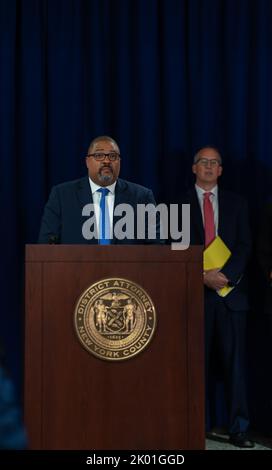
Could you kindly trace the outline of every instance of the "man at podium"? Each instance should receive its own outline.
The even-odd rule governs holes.
[[[222,190],[218,187],[217,182],[222,173],[222,160],[219,151],[212,147],[204,147],[197,152],[194,158],[192,170],[196,177],[195,187],[189,194],[188,201],[191,205],[191,244],[202,244],[211,251],[212,243],[219,240],[221,245],[225,247],[230,255],[224,266],[220,265],[204,273],[203,279],[205,287],[205,344],[206,366],[206,388],[208,392],[208,384],[211,356],[215,343],[224,369],[223,373],[226,399],[228,405],[230,442],[237,446],[247,448],[253,447],[254,443],[248,439],[247,433],[249,422],[246,394],[246,387],[244,363],[246,321],[248,302],[244,275],[250,251],[250,234],[246,202],[239,196],[231,192]]]
[[[64,183],[53,187],[43,213],[39,237],[39,243],[83,244],[131,244],[156,243],[159,237],[157,219],[155,214],[154,237],[149,237],[147,227],[144,227],[144,235],[137,237],[136,233],[137,223],[137,206],[150,204],[155,207],[155,200],[151,190],[142,186],[124,180],[119,178],[121,156],[118,144],[110,136],[98,136],[90,144],[86,158],[86,165],[88,169],[88,176],[77,180]],[[126,221],[127,232],[124,234],[123,228],[120,224],[121,213],[124,209],[123,204],[129,209]],[[118,226],[119,220],[119,231],[114,229]]]

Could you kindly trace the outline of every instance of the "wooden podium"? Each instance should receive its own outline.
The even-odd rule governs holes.
[[[103,246],[55,245],[27,245],[26,250],[25,412],[25,421],[29,437],[31,449],[114,449],[139,450],[204,449],[204,362],[202,252],[201,247],[193,247],[185,251],[174,251],[168,246]],[[157,312],[157,327],[150,344],[138,355],[128,360],[117,362],[110,362],[97,358],[84,349],[76,335],[73,322],[75,305],[82,292],[95,282],[108,277],[126,278],[140,285],[152,298]]]

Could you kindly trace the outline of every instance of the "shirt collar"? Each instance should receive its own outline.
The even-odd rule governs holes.
[[[195,185],[195,187],[198,197],[203,197],[203,194],[207,192],[213,193],[211,194],[217,198],[218,194],[218,185],[215,186],[209,191],[204,190],[204,189],[197,185]]]
[[[101,188],[102,187],[98,185],[92,181],[90,177],[89,176],[89,181],[91,189],[92,194],[94,194],[97,190]],[[115,189],[117,181],[114,182],[114,183],[108,186],[102,188],[107,188],[114,196],[115,192]]]

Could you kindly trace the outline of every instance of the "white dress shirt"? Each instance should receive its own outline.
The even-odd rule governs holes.
[[[98,185],[91,180],[89,177],[89,181],[92,194],[95,213],[96,223],[97,223],[97,227],[99,227],[100,215],[100,202],[102,195],[100,192],[96,192],[101,188],[106,188],[110,191],[109,192],[106,198],[107,203],[108,207],[109,216],[110,224],[110,236],[112,239],[113,233],[113,213],[114,209],[115,193],[116,181],[111,185],[102,187]]]

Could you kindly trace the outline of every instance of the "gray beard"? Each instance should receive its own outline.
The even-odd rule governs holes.
[[[112,181],[113,177],[112,173],[111,175],[103,175],[99,173],[98,176],[99,181],[105,185],[109,185]]]

